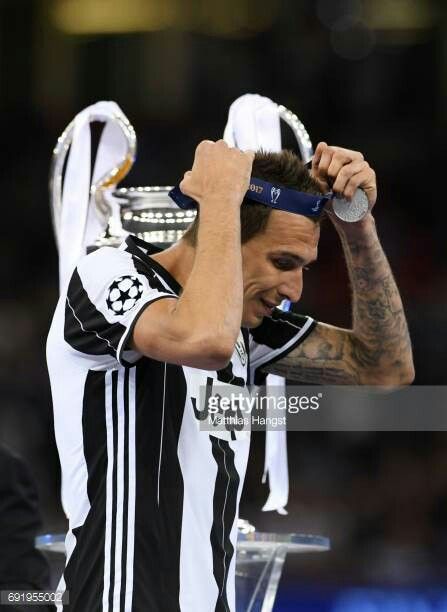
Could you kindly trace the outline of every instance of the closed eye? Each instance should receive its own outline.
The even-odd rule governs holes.
[[[297,270],[299,269],[308,270],[311,263],[313,263],[313,260],[309,262],[295,255],[285,254],[273,254],[270,256],[270,260],[274,266],[278,269],[282,271]]]
[[[278,259],[273,259],[273,263],[277,269],[285,271],[296,269],[299,266],[295,260],[287,258],[276,258]]]

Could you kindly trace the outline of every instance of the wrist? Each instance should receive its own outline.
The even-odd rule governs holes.
[[[242,202],[242,198],[237,197],[227,194],[223,196],[216,194],[211,194],[200,198],[197,200],[199,205],[200,212],[202,215],[204,211],[208,212],[212,215],[222,211],[224,212],[231,213],[231,211],[238,211]]]
[[[353,223],[333,221],[335,226],[341,238],[344,238],[348,240],[364,240],[369,239],[374,236],[376,236],[376,225],[375,220],[370,211],[363,219]]]
[[[203,204],[199,204],[198,213],[199,228],[207,228],[207,233],[211,232],[213,234],[217,231],[221,234],[231,234],[235,232],[240,235],[240,206],[232,205],[230,201],[221,199],[215,200],[213,195],[213,198],[207,198],[202,200]]]

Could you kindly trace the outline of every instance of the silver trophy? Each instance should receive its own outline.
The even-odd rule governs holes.
[[[121,188],[115,191],[114,195],[121,207],[121,223],[124,230],[162,248],[166,247],[176,242],[181,238],[196,215],[196,210],[180,210],[169,197],[168,193],[173,188],[169,186],[154,186],[152,187],[141,187]]]
[[[130,170],[135,160],[137,141],[134,129],[123,113],[106,114],[92,113],[89,118],[89,122],[113,122],[121,133],[127,145],[125,153],[103,174],[91,184],[89,201],[90,211],[90,220],[86,218],[85,223],[91,223],[92,214],[96,216],[103,229],[86,247],[88,251],[104,246],[118,246],[128,233],[133,234],[162,248],[169,246],[181,238],[196,215],[195,210],[181,211],[168,196],[171,186],[162,186],[117,188],[118,184],[123,180]],[[59,138],[53,152],[50,174],[50,196],[53,225],[57,244],[60,254],[63,247],[60,243],[61,228],[63,224],[63,198],[65,177],[64,172],[75,132],[75,119],[67,127]]]
[[[281,119],[288,124],[295,136],[300,152],[303,163],[306,164],[310,161],[313,154],[313,147],[308,133],[304,125],[294,113],[282,105],[278,105],[278,113]]]

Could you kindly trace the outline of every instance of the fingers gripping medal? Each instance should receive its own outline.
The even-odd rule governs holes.
[[[345,198],[334,196],[332,202],[332,207],[336,216],[343,221],[352,223],[360,220],[365,217],[369,209],[369,204],[367,196],[364,190],[359,187],[350,201]]]
[[[342,221],[352,223],[359,221],[366,216],[370,208],[367,196],[364,190],[358,187],[350,201],[341,196],[337,196],[333,191],[330,191],[324,195],[332,201],[332,209],[335,215]],[[306,167],[310,170],[313,158],[310,158],[306,164]]]

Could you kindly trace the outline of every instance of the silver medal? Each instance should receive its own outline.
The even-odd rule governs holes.
[[[365,217],[369,209],[369,204],[368,199],[364,190],[359,188],[356,191],[351,201],[341,197],[334,197],[332,204],[333,210],[338,218],[346,222],[356,222]]]

